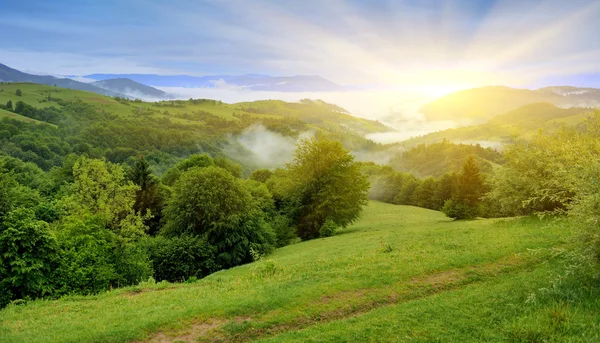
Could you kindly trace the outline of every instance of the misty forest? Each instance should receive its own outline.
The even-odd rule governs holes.
[[[571,4],[536,0],[542,7],[498,1],[471,3],[463,9],[420,4],[321,4],[307,13],[306,4],[283,5],[261,0],[256,10],[244,4],[181,4],[181,9],[149,2],[142,11],[154,17],[152,28],[123,4],[75,5],[68,14],[38,2],[40,13],[10,0],[0,14],[0,36],[13,46],[1,49],[0,74],[0,342],[600,342],[600,94],[595,41],[578,46],[582,32],[595,32],[600,6],[594,1],[576,0]],[[108,50],[89,48],[94,40]],[[224,12],[236,20],[222,24]],[[107,23],[102,35],[94,23]],[[75,14],[92,21],[79,22]]]

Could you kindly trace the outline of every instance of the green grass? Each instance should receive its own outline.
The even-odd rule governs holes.
[[[216,273],[195,283],[146,285],[121,289],[95,296],[36,301],[21,305],[12,305],[0,312],[0,342],[122,342],[152,338],[158,330],[175,339],[180,335],[195,342],[198,335],[204,341],[245,341],[256,339],[279,341],[393,341],[411,340],[416,342],[502,340],[512,333],[526,337],[545,325],[546,309],[527,308],[524,300],[532,292],[548,283],[555,266],[551,259],[547,264],[549,248],[568,244],[570,232],[558,225],[532,218],[500,220],[484,220],[451,222],[438,212],[412,207],[371,202],[358,222],[333,237],[295,244],[281,249],[259,262]],[[598,312],[588,312],[572,304],[572,324],[579,327],[573,334],[594,332],[598,324]],[[590,328],[582,324],[591,319],[596,320]]]

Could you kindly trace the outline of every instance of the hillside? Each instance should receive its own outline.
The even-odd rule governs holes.
[[[475,121],[484,122],[500,114],[516,109],[525,105],[543,102],[547,102],[559,107],[591,107],[600,105],[600,90],[592,88],[562,87],[547,87],[536,90],[518,89],[500,86],[493,86],[465,90],[449,94],[421,107],[420,111],[429,120],[450,120],[469,119]]]
[[[503,144],[510,142],[518,138],[528,138],[541,130],[548,132],[554,132],[563,125],[574,125],[583,121],[593,109],[576,107],[570,108],[561,108],[549,103],[535,103],[523,106],[496,116],[483,124],[439,131],[405,141],[403,145],[407,147],[412,147],[419,144],[430,144],[446,140],[457,143],[479,144],[490,147],[498,148]]]
[[[44,85],[24,83],[0,84],[0,105],[4,106],[10,101],[15,109],[2,115],[22,120],[26,118],[57,125],[62,131],[55,131],[34,127],[23,127],[18,134],[27,136],[29,141],[17,137],[6,142],[0,149],[4,153],[35,163],[44,169],[59,165],[64,157],[70,153],[87,153],[99,158],[121,163],[140,154],[152,157],[151,161],[154,171],[159,174],[180,159],[196,153],[204,152],[213,155],[235,152],[237,160],[250,172],[254,169],[267,166],[271,167],[274,163],[263,164],[260,154],[270,154],[265,149],[282,144],[290,151],[298,137],[315,134],[328,136],[342,141],[348,149],[360,151],[372,151],[383,147],[364,138],[365,133],[390,131],[381,123],[351,116],[339,107],[319,101],[308,100],[298,103],[271,100],[228,104],[217,100],[199,99],[175,101],[147,102],[109,97],[92,93]],[[265,127],[261,134],[251,130],[252,144],[271,144],[252,153],[234,138],[252,127]],[[291,151],[276,153],[274,158],[280,163],[290,156]],[[16,110],[18,102],[22,102],[21,110]],[[41,144],[46,148],[37,148],[34,142]],[[62,146],[50,149],[47,144]],[[16,95],[17,90],[21,90],[21,96]]]
[[[109,79],[93,82],[91,84],[97,87],[117,93],[124,94],[136,98],[147,98],[162,99],[167,98],[168,94],[161,90],[142,84],[126,78],[118,78],[116,79]]]
[[[0,82],[32,83],[48,85],[60,87],[69,89],[85,91],[110,96],[123,96],[123,94],[104,89],[93,85],[66,78],[58,78],[53,76],[43,75],[34,75],[21,72],[0,63]]]
[[[563,246],[569,230],[534,218],[507,220],[480,220],[465,222],[451,222],[440,213],[423,209],[371,202],[359,221],[333,237],[290,245],[257,262],[216,273],[199,281],[181,284],[146,282],[136,286],[87,297],[69,297],[59,300],[36,301],[10,306],[0,312],[0,342],[54,342],[77,341],[112,342],[236,342],[263,341],[267,342],[366,341],[389,342],[394,341],[418,342],[445,341],[527,341],[536,333],[550,341],[575,341],[582,336],[595,337],[600,327],[600,320],[595,311],[600,305],[596,292],[580,294],[567,304],[550,296],[540,297],[534,302],[525,301],[545,287],[560,264],[547,248]],[[560,330],[548,323],[556,312],[567,321],[568,329]]]

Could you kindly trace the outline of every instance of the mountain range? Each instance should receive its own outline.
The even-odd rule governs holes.
[[[301,92],[315,92],[342,91],[344,87],[322,77],[315,75],[301,75],[276,77],[258,74],[197,76],[181,75],[130,74],[90,74],[82,77],[99,81],[110,79],[120,79],[125,78],[146,85],[158,87],[212,88],[230,86],[242,88],[257,91]]]
[[[51,85],[55,85],[59,87],[78,90],[86,91],[109,96],[121,96],[125,97],[125,95],[123,94],[102,88],[95,85],[77,81],[67,78],[59,78],[48,75],[36,75],[25,73],[2,64],[0,64],[0,82],[24,82]]]

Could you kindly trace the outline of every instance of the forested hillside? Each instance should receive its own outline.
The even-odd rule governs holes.
[[[214,156],[220,155],[230,136],[237,134],[254,125],[263,125],[267,130],[289,137],[297,137],[303,133],[329,136],[341,140],[347,148],[361,150],[377,149],[378,145],[363,138],[364,133],[386,131],[391,130],[380,123],[350,116],[342,108],[319,101],[304,101],[300,103],[288,103],[281,101],[261,101],[232,104],[227,104],[217,100],[193,99],[186,101],[164,101],[153,103],[106,97],[100,95],[43,85],[6,83],[0,85],[0,115],[20,122],[6,121],[1,123],[0,134],[5,141],[1,148],[4,153],[34,163],[44,170],[60,165],[62,159],[70,153],[81,154],[96,158],[104,158],[114,163],[132,162],[137,155],[142,154],[148,159],[154,171],[160,174],[179,159],[194,153],[204,152]],[[261,165],[248,166],[248,171]],[[42,122],[50,125],[33,125]]]

